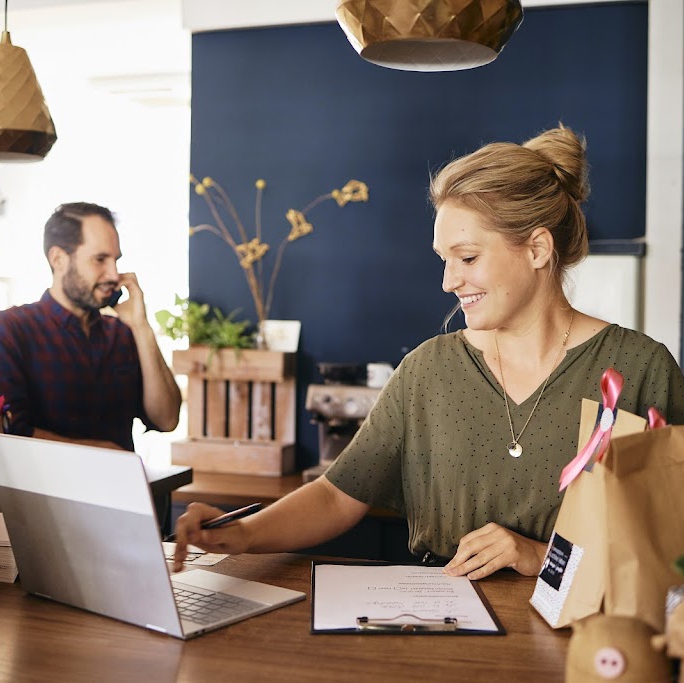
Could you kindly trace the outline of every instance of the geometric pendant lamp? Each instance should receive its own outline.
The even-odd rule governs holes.
[[[412,71],[448,71],[474,68],[491,62],[496,58],[523,20],[523,10],[519,0],[338,0],[336,12],[337,20],[351,44],[361,57],[372,63],[389,68]]]
[[[25,50],[12,44],[7,28],[7,0],[5,4],[5,30],[0,41],[0,162],[11,161],[35,161],[43,159],[51,149],[57,138],[55,127],[44,99],[42,91]]]

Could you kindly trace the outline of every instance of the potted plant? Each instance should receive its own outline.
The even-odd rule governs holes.
[[[202,304],[186,298],[182,298],[175,294],[175,310],[161,310],[156,312],[155,317],[163,333],[175,340],[187,338],[190,345],[197,346],[207,346],[214,352],[219,349],[227,348],[244,349],[255,347],[255,333],[250,322],[246,320],[236,320],[238,309],[225,316],[217,307],[212,308],[206,303]]]
[[[187,375],[188,438],[172,443],[172,460],[174,464],[189,465],[199,471],[262,474],[276,476],[293,471],[296,412],[296,354],[254,348],[254,331],[250,321],[237,319],[237,310],[225,316],[218,309],[176,296],[174,310],[160,310],[155,315],[163,333],[174,339],[188,338],[190,345],[186,350],[174,350],[172,364],[176,374]]]

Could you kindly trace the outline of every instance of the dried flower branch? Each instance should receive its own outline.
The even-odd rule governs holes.
[[[212,178],[206,177],[200,182],[191,174],[190,179],[197,194],[203,197],[217,225],[203,224],[190,229],[191,236],[204,231],[210,232],[228,244],[236,256],[244,272],[255,307],[259,322],[268,319],[274,295],[276,282],[282,263],[284,251],[288,244],[313,232],[313,226],[307,219],[307,213],[319,204],[333,198],[341,208],[350,202],[368,201],[369,193],[367,184],[351,179],[344,187],[319,196],[300,211],[289,209],[285,215],[292,228],[279,245],[267,289],[264,288],[264,257],[270,249],[270,245],[262,241],[261,205],[266,182],[262,179],[256,180],[255,235],[254,239],[249,239],[245,228],[233,204],[225,190]],[[219,205],[228,213],[237,231],[235,236],[219,210]]]

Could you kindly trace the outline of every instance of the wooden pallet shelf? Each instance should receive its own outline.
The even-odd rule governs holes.
[[[293,472],[295,467],[296,388],[296,354],[262,350],[246,350],[224,349],[215,351],[203,346],[195,346],[186,350],[174,351],[172,364],[175,374],[187,374],[188,439],[172,443],[172,463],[192,466],[196,471],[258,474],[277,476]]]

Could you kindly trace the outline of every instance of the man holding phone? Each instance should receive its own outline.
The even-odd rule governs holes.
[[[0,311],[0,392],[11,406],[10,433],[133,451],[132,425],[135,417],[140,418],[149,430],[172,431],[178,424],[181,396],[173,375],[163,358],[148,320],[142,291],[134,273],[119,273],[116,266],[121,252],[113,213],[100,205],[81,202],[60,205],[45,224],[44,250],[53,275],[52,285],[37,302]],[[124,287],[129,297],[115,308],[116,315],[103,315],[100,310],[112,304]]]

